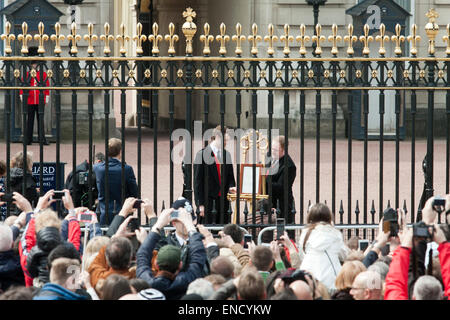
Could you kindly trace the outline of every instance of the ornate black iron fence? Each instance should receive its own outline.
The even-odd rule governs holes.
[[[450,80],[448,70],[450,59],[450,27],[443,39],[447,42],[446,57],[435,57],[435,40],[439,28],[435,22],[436,14],[432,9],[428,14],[430,21],[426,28],[428,43],[428,57],[417,57],[417,27],[413,25],[410,36],[405,38],[403,29],[398,24],[395,35],[388,37],[383,24],[377,37],[369,36],[369,27],[365,26],[359,38],[354,33],[353,26],[349,25],[345,37],[340,36],[334,24],[328,39],[332,46],[330,57],[322,57],[322,42],[326,40],[320,25],[315,27],[316,34],[311,38],[307,35],[305,26],[301,25],[299,35],[294,39],[287,24],[281,37],[274,35],[274,26],[270,24],[264,41],[268,43],[266,58],[259,56],[263,37],[259,35],[257,25],[253,24],[250,36],[243,36],[241,24],[236,25],[236,33],[230,38],[224,24],[220,25],[220,34],[215,37],[209,34],[209,24],[204,24],[204,33],[199,38],[203,47],[203,56],[193,56],[194,37],[198,29],[194,22],[195,12],[188,8],[182,15],[187,19],[182,29],[186,41],[185,56],[176,56],[175,44],[181,37],[175,34],[175,25],[169,24],[169,33],[164,37],[158,33],[158,23],[153,24],[153,33],[148,36],[142,34],[142,27],[139,23],[135,34],[131,39],[122,24],[120,35],[112,36],[106,22],[102,36],[94,35],[92,23],[83,38],[88,42],[87,56],[78,56],[78,42],[82,39],[74,23],[69,36],[69,56],[62,56],[62,42],[65,38],[60,32],[60,25],[56,24],[50,37],[44,33],[44,25],[40,23],[39,32],[34,38],[39,44],[38,57],[27,57],[28,47],[32,37],[27,32],[26,22],[22,27],[23,32],[16,38],[11,32],[9,23],[1,38],[5,41],[5,56],[0,58],[0,89],[4,94],[5,142],[7,163],[6,180],[6,192],[10,189],[11,123],[13,96],[23,89],[22,110],[23,136],[26,136],[27,100],[31,79],[39,75],[37,83],[38,91],[50,90],[54,96],[56,123],[56,163],[60,162],[61,126],[61,91],[71,92],[72,134],[72,169],[75,173],[77,158],[77,135],[78,95],[88,93],[89,158],[93,160],[93,133],[94,93],[101,92],[104,97],[105,152],[108,153],[109,126],[112,92],[120,91],[121,138],[125,143],[126,94],[128,90],[136,90],[136,121],[138,133],[137,177],[139,197],[141,192],[143,92],[150,92],[154,127],[152,159],[155,178],[158,168],[158,125],[160,92],[168,92],[169,133],[174,131],[175,96],[183,95],[185,103],[185,127],[188,133],[193,134],[193,98],[197,93],[202,97],[204,130],[210,125],[209,115],[213,112],[220,113],[220,124],[224,126],[226,113],[231,111],[231,105],[225,102],[227,91],[235,94],[235,110],[236,128],[241,128],[243,93],[250,96],[252,130],[256,130],[260,94],[267,94],[268,142],[268,155],[270,158],[274,110],[274,93],[283,93],[284,135],[289,141],[291,92],[299,92],[300,161],[298,167],[299,194],[294,196],[299,202],[299,223],[304,225],[306,211],[304,162],[306,99],[307,92],[315,93],[315,111],[316,168],[315,201],[320,201],[322,165],[320,157],[321,128],[323,124],[322,96],[324,92],[331,94],[331,133],[332,159],[331,164],[332,190],[330,207],[335,215],[335,224],[376,224],[386,206],[383,191],[384,114],[387,107],[395,108],[395,201],[391,206],[407,210],[406,199],[402,204],[399,194],[400,138],[401,126],[406,110],[403,96],[409,94],[411,125],[411,196],[409,200],[410,222],[415,221],[420,211],[414,190],[416,185],[415,170],[416,117],[418,110],[417,94],[427,95],[427,149],[424,200],[433,195],[433,169],[434,140],[433,127],[436,92],[445,93],[446,113],[446,168],[446,193],[449,193],[449,158]],[[368,182],[368,134],[369,92],[379,89],[379,190],[377,212],[373,200],[369,205]],[[363,201],[352,210],[352,161],[354,92],[361,92],[361,102],[364,152]],[[338,97],[347,101],[347,120],[348,158],[346,212],[342,200],[336,199],[336,153]],[[252,213],[238,202],[236,211],[244,213],[244,222],[237,214],[237,223],[249,228],[260,228],[264,226],[256,223],[258,215],[268,215],[269,226],[275,222],[271,212],[256,212],[256,197],[252,196]],[[185,155],[185,194],[192,202],[192,156]],[[170,181],[170,204],[174,199],[174,164],[171,160],[168,177]],[[395,90],[395,106],[386,106],[386,90]],[[378,57],[370,57],[369,43],[374,40],[379,42]],[[395,44],[395,57],[387,58],[385,44],[389,40]],[[44,44],[49,40],[54,43],[54,56],[45,56]],[[152,42],[152,56],[143,56],[142,44],[146,41]],[[158,182],[156,178],[153,182],[153,203],[158,211]],[[210,43],[215,40],[220,44],[219,56],[211,56]],[[103,56],[95,56],[94,43],[100,40],[103,44]],[[346,56],[339,56],[338,43],[343,40],[347,43]],[[314,57],[309,57],[306,45],[309,40],[315,43]],[[40,141],[40,185],[42,185],[43,141]],[[168,44],[168,56],[160,56],[160,45],[165,40]],[[247,39],[250,45],[250,56],[243,56],[242,44]],[[219,105],[211,105],[210,98],[213,91],[219,94]],[[43,118],[44,94],[39,95],[39,116]],[[227,56],[230,39],[235,42],[234,57]],[[120,56],[111,56],[112,43],[118,43]],[[14,56],[12,47],[20,44],[22,56]],[[132,40],[136,55],[127,52],[127,43]],[[269,204],[272,198],[271,177],[268,176]],[[281,44],[283,57],[276,56],[278,39]],[[92,161],[89,165],[89,190],[92,185]],[[405,56],[405,41],[410,43],[410,56]],[[361,44],[361,56],[355,56],[356,44]],[[123,147],[122,168],[126,161],[126,143]],[[221,222],[225,214],[231,214],[231,205],[229,211],[220,210]],[[106,204],[108,200],[109,182],[106,174]],[[299,51],[292,52],[290,46],[295,41]],[[288,208],[288,195],[286,191],[284,199],[284,208]],[[57,165],[56,181],[60,181],[61,171]],[[93,206],[93,195],[89,192],[89,206]],[[293,212],[285,212],[284,216],[298,213],[293,205]],[[22,152],[27,153],[27,145],[24,140]],[[169,145],[171,154],[174,146],[172,140]],[[50,84],[46,87],[44,71]],[[122,198],[126,195],[122,182]],[[287,190],[287,169],[284,181]],[[36,67],[31,66],[31,61],[37,61]],[[241,167],[236,166],[237,178]],[[290,151],[286,142],[286,155]],[[238,185],[237,194],[242,193]],[[147,156],[144,161],[152,161]],[[222,177],[227,173],[221,170]]]

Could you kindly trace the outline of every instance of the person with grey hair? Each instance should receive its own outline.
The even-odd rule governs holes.
[[[196,294],[200,296],[205,300],[206,300],[214,294],[214,288],[211,282],[203,278],[198,278],[189,284],[188,289],[187,287],[186,295]]]
[[[382,300],[382,284],[381,277],[379,273],[374,271],[365,271],[358,274],[354,280],[350,293],[355,300]]]
[[[427,275],[419,277],[414,286],[412,300],[443,300],[443,291],[441,283],[434,277]]]
[[[382,280],[385,281],[387,275],[389,271],[389,266],[384,262],[380,261],[376,261],[376,262],[369,266],[367,270],[370,271],[374,271],[380,274]]]

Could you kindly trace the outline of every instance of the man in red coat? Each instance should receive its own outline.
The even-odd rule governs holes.
[[[45,138],[44,129],[44,119],[39,117],[38,110],[39,112],[39,106],[40,90],[28,90],[27,107],[28,114],[27,127],[27,134],[26,141],[28,145],[32,145],[33,135],[33,131],[35,114],[38,121],[38,133],[39,141],[42,141],[44,145],[49,145]],[[31,61],[31,68],[37,72],[34,78],[28,71],[25,78],[30,80],[29,86],[36,87],[41,83],[41,72],[37,68],[37,61]],[[28,56],[38,56],[37,47],[30,47],[29,50]],[[44,103],[47,104],[49,99],[49,90],[44,90],[43,93],[45,97]],[[42,72],[43,76],[43,82],[44,80],[47,87],[49,86],[49,81],[46,72]],[[20,94],[21,101],[23,92],[21,89]]]

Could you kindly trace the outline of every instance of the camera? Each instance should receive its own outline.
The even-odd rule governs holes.
[[[432,206],[433,210],[438,211],[436,212],[440,213],[444,210],[441,207],[445,208],[446,200],[440,196],[436,196],[433,200]]]
[[[133,209],[138,209],[140,208],[142,203],[143,203],[143,200],[138,199],[136,200],[135,201],[133,207]]]
[[[88,180],[89,172],[85,171],[83,172],[79,172],[78,175],[78,184],[81,185],[86,185],[88,184]]]
[[[250,234],[245,234],[244,237],[244,244],[243,248],[247,249],[248,247],[248,243],[252,241],[252,235]]]
[[[306,271],[302,270],[296,270],[292,272],[290,271],[284,272],[281,276],[281,278],[286,286],[288,286],[293,282],[299,280],[303,281],[307,283],[308,283],[305,276],[309,274]]]
[[[53,194],[52,199],[57,200],[62,200],[62,198],[65,194],[65,192],[63,191],[54,191],[54,196]]]
[[[421,221],[420,222],[413,224],[413,237],[420,238],[425,238],[423,239],[432,241],[433,237],[433,233],[431,233],[430,234],[429,228],[433,228],[433,232],[434,232],[434,226],[432,225],[427,225],[425,222]]]
[[[0,201],[5,202],[11,202],[15,199],[13,199],[13,194],[11,193],[8,194],[7,192],[6,195],[5,193],[2,197],[1,195]]]
[[[276,227],[277,233],[276,240],[281,240],[281,236],[284,235],[285,227],[285,219],[283,218],[277,218],[276,223]]]
[[[90,223],[91,223],[94,218],[95,213],[91,211],[86,211],[82,212],[77,215],[77,219],[79,222]]]
[[[390,232],[390,237],[394,237],[398,235],[399,228],[398,219],[398,215],[397,211],[391,208],[387,208],[383,213],[383,232],[385,233]]]

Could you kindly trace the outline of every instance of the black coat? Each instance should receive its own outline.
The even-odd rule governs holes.
[[[38,201],[39,197],[38,193],[36,189],[38,184],[30,172],[27,172],[25,176],[26,180],[26,187],[25,194],[23,194],[22,189],[24,176],[23,169],[19,168],[11,168],[10,174],[11,192],[17,192],[21,194],[29,201],[32,206],[36,206]]]
[[[75,180],[73,176],[73,172],[69,173],[65,183],[65,188],[69,190],[71,194],[75,207],[83,206],[87,206],[88,198],[83,199],[83,204],[81,201],[82,196],[89,192],[89,185],[87,181],[85,184],[80,184],[78,175],[83,172],[89,172],[89,164],[86,160],[77,166],[75,171],[76,173]],[[93,200],[97,199],[98,193],[96,183],[95,174],[92,170],[92,184]],[[78,192],[74,193],[74,183],[76,184],[77,191]]]
[[[286,223],[290,223],[293,222],[291,213],[293,206],[293,201],[294,201],[292,189],[293,184],[296,177],[296,167],[294,163],[289,155],[285,155],[279,159],[279,166],[278,170],[272,177],[272,208],[277,208],[277,201],[279,201],[280,215],[279,217],[286,219]],[[288,218],[286,218],[284,214],[285,210],[284,199],[285,190],[284,189],[284,179],[286,170],[288,170]],[[267,191],[269,190],[267,185]]]
[[[24,274],[20,264],[20,257],[12,250],[8,250],[10,251],[0,252],[0,291],[7,291],[9,287],[14,285],[21,286],[25,286]]]

